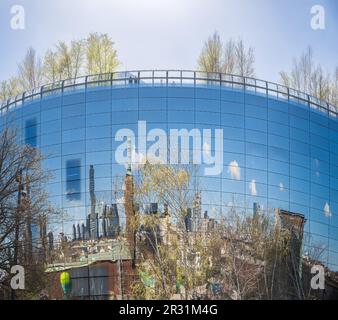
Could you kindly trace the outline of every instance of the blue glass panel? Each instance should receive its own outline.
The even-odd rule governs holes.
[[[73,159],[71,160],[67,160],[66,163],[66,191],[67,199],[72,201],[73,200],[80,200],[81,198],[81,160],[79,159]]]

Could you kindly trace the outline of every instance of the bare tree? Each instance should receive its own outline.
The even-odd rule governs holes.
[[[198,60],[198,65],[200,70],[204,72],[222,72],[223,45],[219,35],[216,31],[212,36],[211,35],[205,43],[201,53]]]
[[[236,55],[235,51],[236,45],[233,39],[231,39],[227,41],[224,47],[224,59],[222,68],[222,72],[229,74],[234,74],[236,69]]]
[[[47,181],[49,174],[41,169],[41,162],[42,158],[37,149],[26,146],[19,146],[16,141],[17,138],[14,130],[4,129],[1,134],[0,139],[0,268],[8,272],[11,266],[18,264],[28,267],[34,265],[43,265],[45,260],[46,240],[45,228],[50,214],[54,211],[47,200],[47,195],[42,186]],[[32,230],[33,226],[42,231],[40,235],[32,234]]]
[[[331,84],[331,88],[330,93],[331,95],[329,101],[333,103],[333,104],[337,106],[338,104],[338,67],[336,67],[336,69],[334,73],[333,80]]]
[[[242,39],[235,41],[231,38],[224,44],[218,33],[216,31],[205,43],[198,60],[198,69],[204,72],[220,72],[250,77],[255,75],[254,67],[255,59],[254,54],[254,50],[252,47],[246,48]]]
[[[308,49],[297,59],[294,59],[292,68],[290,72],[282,71],[280,74],[281,80],[284,85],[311,95],[319,99],[326,100],[335,104],[337,103],[336,97],[337,87],[337,71],[333,75],[328,72],[325,72],[320,64],[316,65],[313,58],[313,51],[311,47],[306,48]]]
[[[19,64],[18,69],[19,69],[18,76],[20,84],[23,90],[27,91],[40,86],[42,79],[42,67],[40,58],[38,58],[35,50],[31,46],[27,51],[26,55],[23,61]]]
[[[306,51],[301,55],[299,59],[294,59],[292,71],[289,73],[285,72],[281,72],[281,76],[283,81],[286,85],[290,86],[295,89],[310,93],[311,93],[311,77],[312,79],[314,68],[315,70],[313,59],[313,51],[311,47],[308,47]]]
[[[241,76],[253,77],[255,75],[254,68],[255,57],[254,56],[254,51],[252,47],[246,49],[244,43],[242,39],[239,39],[235,46],[235,54],[236,58],[235,69],[235,73]]]
[[[84,51],[84,42],[83,40],[79,40],[77,41],[72,41],[71,43],[71,47],[70,51],[72,67],[72,76],[73,78],[77,78],[81,74],[81,70],[83,66],[83,61],[85,52]]]
[[[279,211],[275,211],[275,215],[268,212],[261,212],[252,216],[233,206],[220,222],[219,227],[210,234],[212,240],[209,244],[209,253],[213,268],[212,273],[215,282],[222,285],[220,297],[225,299],[306,299],[310,297],[306,292],[304,282],[301,275],[301,264],[303,263],[301,249],[303,242],[303,235],[302,228],[298,229],[293,220],[284,220],[283,224],[280,224]]]
[[[311,79],[311,94],[320,99],[325,100],[330,100],[330,96],[331,92],[330,91],[331,81],[330,76],[329,74],[324,72],[321,66],[318,66],[313,73]]]
[[[266,249],[267,240],[271,237],[270,231],[271,225],[265,216],[249,216],[243,211],[239,211],[234,205],[219,221],[218,227],[212,230],[208,244],[208,251],[212,264],[212,276],[213,282],[221,286],[218,294],[219,298],[240,300],[245,299],[259,299],[262,295],[260,292],[260,282],[262,277],[264,265],[264,253]]]
[[[57,48],[57,52],[58,70],[59,74],[62,79],[69,79],[76,78],[80,73],[83,64],[84,48],[83,41],[72,41],[70,45],[63,41],[59,41]]]

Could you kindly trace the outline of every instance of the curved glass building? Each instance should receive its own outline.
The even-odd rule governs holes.
[[[90,226],[88,215],[96,211],[110,210],[113,214],[111,225],[124,224],[121,206],[123,194],[122,184],[117,177],[124,177],[126,168],[122,161],[116,158],[126,157],[125,153],[118,154],[119,145],[125,143],[125,135],[118,136],[124,128],[135,134],[130,144],[134,158],[143,158],[153,143],[159,140],[154,133],[165,134],[167,142],[171,132],[188,132],[188,150],[194,149],[201,160],[200,181],[200,193],[201,211],[216,219],[235,206],[251,214],[259,210],[274,212],[276,208],[305,216],[304,235],[306,239],[304,252],[312,245],[323,249],[322,261],[332,270],[338,271],[338,108],[304,94],[280,85],[254,79],[221,74],[208,74],[191,71],[138,71],[133,72],[121,72],[62,81],[19,96],[4,103],[1,109],[0,128],[6,126],[19,128],[21,142],[40,148],[46,158],[43,165],[54,173],[47,186],[51,202],[57,207],[63,209],[63,218],[47,227],[56,235],[62,232],[71,237],[77,234],[84,237]],[[139,143],[140,134],[148,136],[142,149]],[[109,232],[97,224],[97,234]],[[193,140],[195,134],[200,135],[198,139]]]

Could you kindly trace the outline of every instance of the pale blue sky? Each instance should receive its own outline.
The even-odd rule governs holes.
[[[242,37],[247,44],[255,48],[257,77],[272,81],[279,81],[279,70],[290,68],[293,58],[299,55],[309,45],[313,46],[316,61],[321,63],[328,70],[332,70],[338,63],[338,0],[333,0],[0,0],[0,80],[5,79],[16,72],[17,64],[22,58],[27,48],[32,45],[41,55],[59,40],[69,40],[83,38],[90,32],[106,32],[114,39],[122,65],[119,69],[195,69],[198,56],[205,39],[217,29],[224,39]],[[15,31],[10,28],[10,7],[15,4],[24,5],[26,12],[26,30]],[[317,4],[323,5],[326,11],[326,29],[314,31],[310,26],[311,15],[310,8]]]

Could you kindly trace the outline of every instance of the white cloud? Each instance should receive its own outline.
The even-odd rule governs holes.
[[[331,217],[332,215],[332,213],[329,205],[327,201],[324,206],[324,213],[326,217]]]
[[[257,191],[256,180],[253,179],[249,184],[249,188],[252,196],[257,196]]]
[[[233,160],[235,161],[231,161],[228,166],[228,173],[230,174],[231,178],[236,180],[240,180],[241,176],[241,170],[237,162],[237,161]]]
[[[282,182],[280,182],[279,185],[279,189],[282,193],[284,190],[284,186]]]

